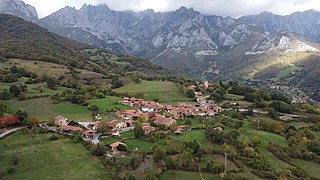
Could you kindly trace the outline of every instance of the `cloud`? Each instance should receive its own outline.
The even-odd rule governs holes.
[[[256,14],[266,10],[274,13],[283,15],[292,13],[296,11],[303,11],[316,8],[316,11],[320,9],[320,0],[52,0],[48,1],[40,0],[23,0],[28,4],[33,5],[37,10],[40,17],[46,16],[66,6],[73,6],[79,9],[84,3],[95,5],[105,3],[112,9],[117,10],[125,10],[140,11],[148,9],[153,9],[157,12],[163,12],[175,10],[182,6],[195,9],[206,15],[215,15],[237,17],[252,14]]]

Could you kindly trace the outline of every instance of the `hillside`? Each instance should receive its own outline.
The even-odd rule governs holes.
[[[28,60],[37,60],[55,63],[68,66],[82,68],[108,75],[109,74],[114,74],[136,72],[145,75],[169,75],[173,73],[161,67],[141,58],[112,54],[101,49],[98,49],[86,44],[64,38],[58,35],[52,33],[37,25],[14,16],[1,14],[0,17],[0,26],[1,30],[0,35],[0,58],[4,60],[12,58],[16,58]]]

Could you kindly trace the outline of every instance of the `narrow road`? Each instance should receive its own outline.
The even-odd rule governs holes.
[[[131,126],[133,127],[128,127],[120,129],[119,133],[127,132],[128,131],[133,130],[135,126]]]
[[[99,144],[100,142],[99,137],[103,134],[99,133],[97,134],[95,134],[92,140],[92,143],[95,144]]]
[[[8,130],[1,134],[0,135],[0,139],[4,137],[9,134],[24,128],[27,128],[27,126],[22,126],[24,127],[19,127]]]

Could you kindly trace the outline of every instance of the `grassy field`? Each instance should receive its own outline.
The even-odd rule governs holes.
[[[73,144],[70,139],[61,137],[55,141],[50,141],[48,138],[51,134],[38,134],[35,136],[31,136],[31,134],[24,132],[17,132],[1,140],[0,141],[0,162],[1,172],[0,179],[22,179],[26,180],[46,179],[93,179],[109,179],[111,178],[99,159],[91,155],[89,151],[80,144]],[[13,166],[12,159],[15,155],[18,159],[18,164]],[[17,171],[10,175],[7,171],[10,168],[13,168]]]
[[[199,172],[182,171],[178,170],[168,170],[161,174],[160,179],[161,180],[166,180],[170,179],[179,180],[201,180],[201,177]],[[218,175],[211,174],[207,173],[202,173],[205,179],[215,180],[216,179],[220,179]]]
[[[231,94],[227,93],[226,98],[229,99],[240,100],[244,99],[244,96],[233,94]]]
[[[173,135],[172,138],[173,139],[177,141],[185,142],[189,141],[193,141],[194,140],[198,142],[201,146],[203,148],[208,145],[209,141],[205,138],[205,130],[193,130],[191,131],[186,131],[184,132],[180,135]]]
[[[307,161],[299,159],[290,159],[290,163],[291,162],[295,165],[300,167],[305,170],[306,174],[312,177],[319,178],[320,178],[320,172],[319,174],[320,166],[318,163],[317,163],[309,161]]]
[[[53,90],[46,87],[45,87],[44,83],[37,83],[39,84],[34,84],[28,85],[28,92],[24,93],[24,96],[28,98],[31,97],[40,96],[38,95],[45,96],[50,96],[54,95],[58,93],[62,93],[65,90],[69,88],[61,87],[62,86],[56,88],[58,89]],[[41,88],[43,92],[40,92],[40,90]]]
[[[132,130],[130,131],[129,131],[121,133],[121,138],[125,139],[128,138],[134,138],[134,131]]]
[[[289,76],[290,74],[291,73],[297,70],[298,68],[295,64],[291,64],[289,67],[284,69],[280,70],[276,77],[277,80],[281,80],[279,79]]]
[[[84,106],[79,105],[70,103],[71,102],[62,102],[58,104],[53,104],[50,106],[55,115],[61,115],[65,116],[71,120],[80,121],[91,121],[92,119],[91,112]]]
[[[309,123],[301,122],[291,122],[286,124],[294,126],[298,129],[306,127],[309,127],[311,125]]]
[[[136,148],[145,150],[147,152],[151,152],[151,148],[153,147],[154,143],[153,143],[138,139],[129,139],[125,140],[117,138],[105,138],[107,139],[102,139],[102,140],[105,144],[109,145],[115,142],[119,141],[123,142],[127,144],[128,148],[129,151],[133,151]]]
[[[231,101],[228,100],[224,101],[220,103],[218,103],[218,105],[222,105],[222,104],[230,102],[228,103],[236,103],[240,105],[240,106],[249,107],[247,106],[252,106],[253,104],[253,103],[245,101],[240,101],[242,100],[236,101]]]
[[[289,145],[288,144],[287,140],[282,136],[272,133],[260,130],[257,130],[250,127],[248,122],[244,122],[243,130],[241,134],[240,139],[247,139],[249,140],[256,135],[260,137],[261,141],[260,150],[261,155],[265,158],[267,162],[270,166],[273,171],[275,171],[286,168],[286,167],[290,167],[292,166],[276,157],[267,149],[269,141],[285,146]]]
[[[29,60],[15,59],[10,59],[8,62],[4,63],[3,67],[8,67],[8,68],[15,65],[19,67],[22,67],[27,70],[35,73],[40,76],[47,75],[52,75],[61,76],[59,75],[71,76],[71,74],[65,74],[70,71],[67,66],[62,65],[48,62],[40,61]],[[78,72],[80,72],[78,75],[81,77],[85,77],[89,78],[94,77],[102,77],[103,75],[101,74],[86,70],[80,69],[74,69]]]
[[[212,161],[213,162],[216,164],[222,164],[220,165],[224,164],[224,155],[218,154],[208,154],[204,156],[204,161],[199,164],[201,168],[205,168],[207,167],[207,163]],[[227,159],[227,170],[230,171],[234,170],[238,170],[238,169],[235,164],[231,161],[229,160],[231,159]]]
[[[241,133],[240,139],[246,139],[250,140],[253,137],[257,135],[261,138],[261,146],[263,147],[267,147],[269,141],[277,143],[284,146],[287,146],[288,144],[287,140],[285,139],[286,138],[277,134],[272,133],[260,130],[252,129],[254,128],[249,127],[249,123],[247,122],[245,122],[242,129],[243,129]]]
[[[126,85],[122,87],[115,90],[115,91],[119,93],[123,93],[127,92],[131,95],[133,96],[138,93],[139,93],[143,94],[145,99],[152,100],[155,98],[158,98],[160,102],[171,102],[184,101],[188,101],[189,99],[181,92],[179,90],[174,83],[170,82],[156,81],[142,81],[142,82],[138,84],[132,83]]]
[[[27,78],[19,78],[17,82],[11,83],[6,83],[0,82],[0,92],[4,90],[9,90],[10,86],[15,85],[26,85],[28,89],[28,91],[21,94],[25,97],[30,98],[40,96],[49,96],[54,95],[58,93],[61,93],[68,88],[63,87],[59,86],[54,90],[47,88],[45,83],[27,84],[25,84],[25,81],[27,81]]]
[[[173,179],[176,180],[201,180],[200,173],[198,172],[194,172],[178,170],[168,170],[161,174],[160,179],[161,180]],[[256,180],[260,179],[259,178],[249,173],[235,173],[237,174],[232,173],[228,173],[227,176],[230,175],[234,175],[231,177],[236,177],[234,178],[240,177],[248,179]],[[202,173],[202,177],[203,176],[205,180],[216,180],[223,179],[216,174]]]
[[[99,111],[101,112],[105,112],[108,108],[108,110],[112,110],[116,111],[117,109],[124,110],[134,109],[128,106],[123,105],[120,103],[121,99],[121,98],[113,96],[107,96],[107,97],[100,99],[91,99],[87,101],[92,105],[97,105],[99,107]]]
[[[23,78],[19,78],[17,82],[11,83],[0,82],[0,90],[9,90],[9,89],[11,85],[15,85],[24,84],[26,80],[27,82],[28,78],[22,77]]]
[[[58,104],[53,104],[50,98],[37,98],[35,99],[26,100],[22,101],[14,100],[9,101],[9,110],[13,113],[14,113],[20,109],[23,109],[27,111],[29,115],[39,117],[41,121],[47,121],[53,118],[58,115],[61,115],[66,117],[71,120],[80,121],[85,121],[92,120],[91,114],[87,109],[86,107],[79,105],[73,104],[69,102],[62,102]]]

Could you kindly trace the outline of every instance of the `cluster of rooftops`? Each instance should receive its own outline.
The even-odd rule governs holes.
[[[142,127],[145,133],[148,134],[156,131],[155,127],[146,121],[152,121],[154,125],[162,125],[166,127],[172,126],[177,123],[177,120],[181,119],[187,116],[213,116],[218,113],[222,110],[220,106],[216,105],[213,101],[206,102],[205,104],[200,104],[196,105],[192,104],[180,103],[176,106],[165,104],[161,104],[158,102],[150,101],[139,98],[134,98],[124,97],[121,102],[122,104],[133,107],[136,109],[128,110],[120,110],[116,111],[115,115],[123,120],[113,120],[109,122],[95,121],[91,122],[92,128],[90,132],[96,131],[102,124],[106,124],[110,127],[112,135],[117,135],[122,128],[132,127],[135,125],[135,121],[139,119],[143,119]],[[63,130],[72,132],[79,131],[84,131],[79,127],[77,127],[68,125],[68,120],[61,116],[55,117],[55,125],[60,127]],[[177,128],[177,133],[181,132],[185,128]],[[86,135],[89,133],[83,133]]]

